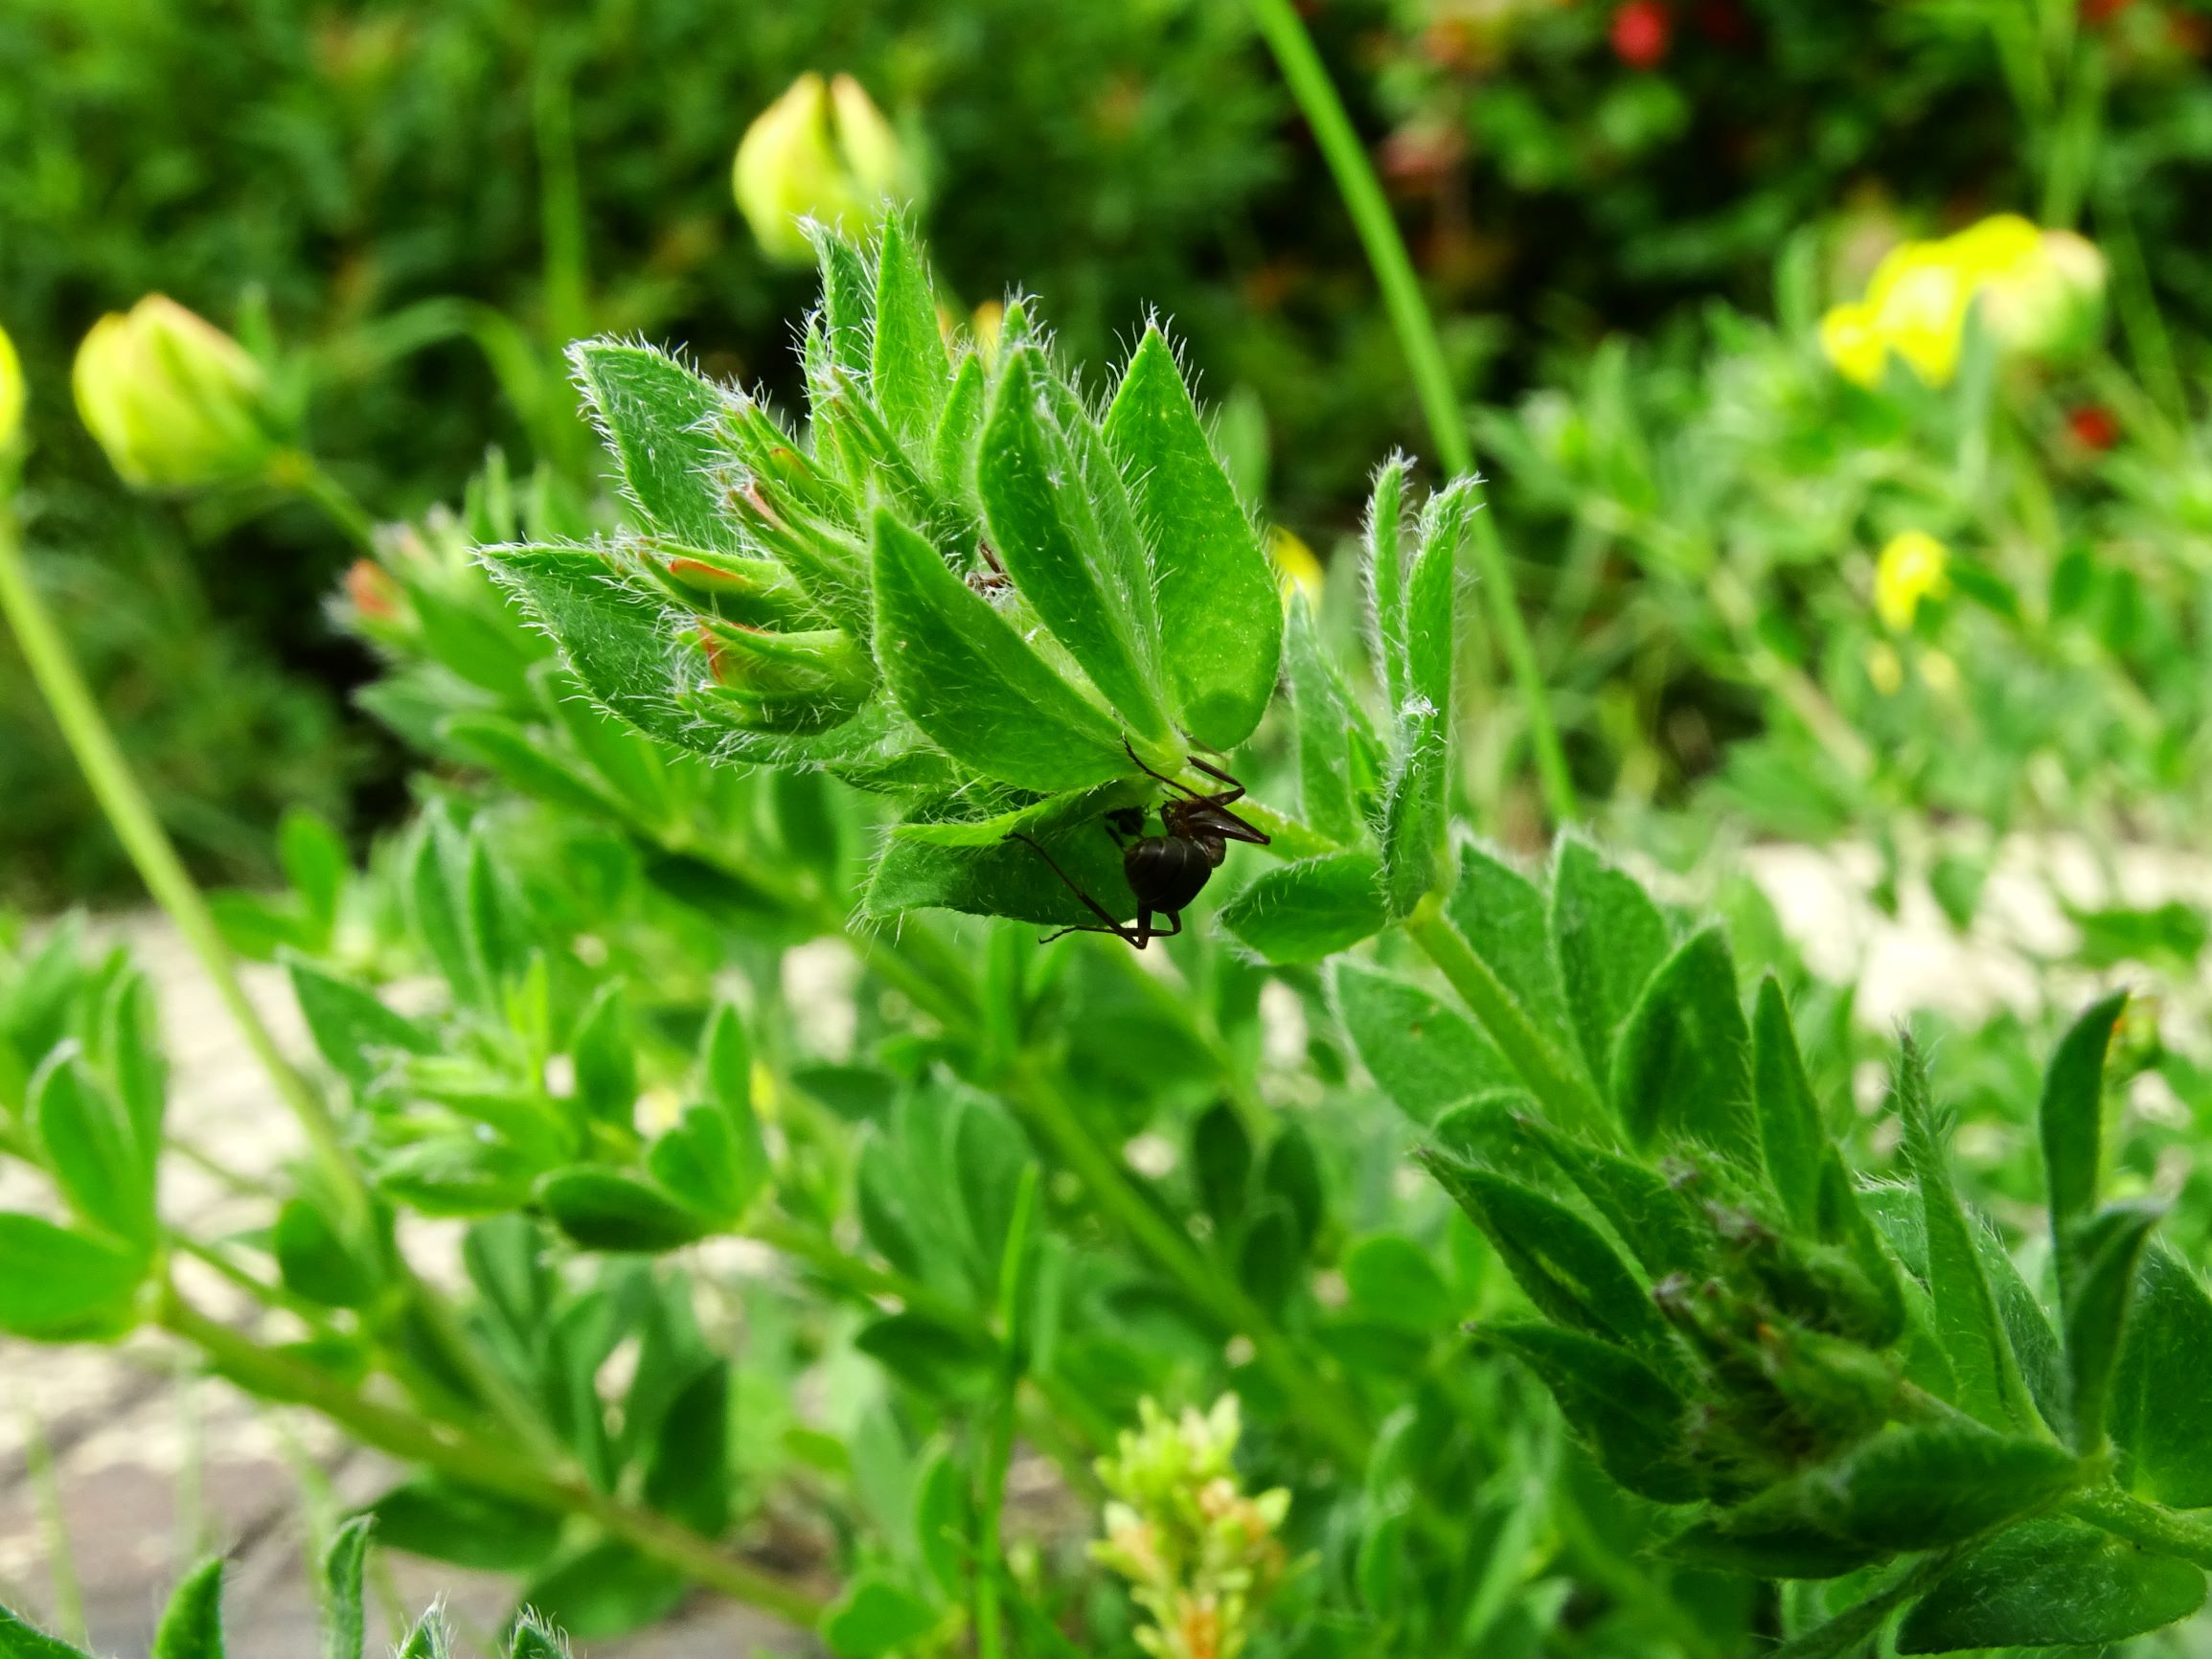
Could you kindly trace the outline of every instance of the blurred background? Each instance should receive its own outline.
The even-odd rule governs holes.
[[[308,806],[358,834],[402,807],[399,747],[348,698],[373,665],[326,612],[354,549],[309,505],[250,489],[171,499],[124,491],[63,394],[76,344],[98,316],[160,289],[282,363],[324,465],[383,520],[455,499],[490,449],[590,486],[596,463],[562,386],[559,344],[605,330],[683,345],[715,373],[787,388],[811,275],[767,260],[731,200],[731,154],[748,124],[805,70],[851,73],[891,119],[918,178],[924,229],[943,278],[971,304],[1021,284],[1040,295],[1071,359],[1104,366],[1152,306],[1171,315],[1223,418],[1223,443],[1273,519],[1323,553],[1352,522],[1375,458],[1425,441],[1404,368],[1338,197],[1242,7],[1218,0],[443,0],[323,6],[300,0],[13,0],[0,13],[0,303],[33,387],[28,530],[36,569],[172,828],[209,875],[250,882],[267,875],[279,809]],[[1886,0],[1814,8],[1779,0],[1311,0],[1302,8],[1382,172],[1442,321],[1461,396],[1494,414],[1490,457],[1559,429],[1560,407],[1683,423],[1729,319],[1778,320],[1802,350],[1818,307],[1858,292],[1885,248],[2007,209],[2091,235],[2110,265],[2117,352],[2174,419],[2211,314],[2212,11],[2188,0]],[[37,907],[127,891],[126,869],[46,720],[0,724],[0,898]],[[1762,718],[1709,663],[1676,656],[1637,682],[1647,754],[1610,731],[1602,694],[1561,693],[1579,769],[1663,801],[1720,769],[1719,745]],[[1573,507],[1531,489],[1503,506],[1540,605],[1571,560]],[[0,642],[0,697],[33,706],[11,646]],[[1633,358],[1633,389],[1607,406],[1599,380]],[[1600,640],[1587,682],[1623,678]],[[1788,636],[1788,603],[1760,600],[1763,617]]]

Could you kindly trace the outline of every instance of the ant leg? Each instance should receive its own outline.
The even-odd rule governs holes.
[[[1038,853],[1075,896],[1106,924],[1104,928],[1082,926],[1062,930],[1062,933],[1074,931],[1111,932],[1141,950],[1143,943],[1142,929],[1130,929],[1116,920],[1093,898],[1074,881],[1040,844],[1024,832],[1011,831],[1003,839],[1022,841]],[[1062,937],[1056,933],[1052,938]]]
[[[1206,800],[1210,798],[1191,788],[1186,784],[1152,768],[1139,758],[1125,735],[1124,743],[1125,751],[1135,765],[1149,776],[1194,800]]]
[[[1243,797],[1247,792],[1245,786],[1235,777],[1195,754],[1187,758],[1191,765],[1229,786],[1226,791],[1208,798],[1217,806],[1225,807]]]

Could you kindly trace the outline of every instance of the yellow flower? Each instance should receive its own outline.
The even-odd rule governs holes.
[[[1948,593],[1948,547],[1927,532],[1915,529],[1903,532],[1891,538],[1879,555],[1874,590],[1876,608],[1884,625],[1897,633],[1909,630],[1923,600]]]
[[[832,224],[847,220],[851,229],[905,194],[906,161],[897,134],[858,82],[845,74],[827,83],[819,74],[808,72],[751,124],[740,144],[732,169],[735,199],[764,250],[781,262],[805,263],[812,253],[800,222],[810,218]]]
[[[1977,303],[1989,332],[2000,348],[2024,356],[2045,357],[2077,349],[2095,333],[2106,280],[2106,262],[2094,245],[2068,230],[2041,230],[2018,215],[1996,215],[1941,240],[1904,242],[1890,251],[1876,269],[1862,302],[1836,307],[1821,319],[1819,343],[1839,374],[1864,386],[1879,384],[1888,353],[1895,352],[1929,386],[1946,386],[1956,373],[1968,315]]]
[[[4,454],[13,446],[20,434],[26,399],[26,390],[19,360],[11,341],[5,330],[0,328],[0,454]]]
[[[1821,319],[1818,337],[1824,353],[1835,368],[1847,378],[1870,389],[1881,384],[1886,359],[1886,347],[1871,307],[1861,303],[1851,303],[1832,307]]]
[[[1968,307],[1973,295],[1971,284],[1942,243],[1907,242],[1891,251],[1877,267],[1865,300],[1886,349],[1896,352],[1927,386],[1945,386],[1955,373]]]
[[[156,293],[144,298],[126,313],[110,313],[100,319],[80,346],[73,369],[73,390],[81,419],[124,481],[138,489],[186,489],[250,476],[265,468],[280,447],[267,377],[261,364],[230,336],[175,302]]]

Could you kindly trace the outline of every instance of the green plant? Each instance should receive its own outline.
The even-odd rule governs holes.
[[[97,709],[57,676],[57,703],[216,973],[240,949],[283,965],[316,1053],[279,1078],[314,1148],[263,1199],[265,1230],[208,1239],[155,1224],[162,1103],[143,986],[62,935],[0,958],[0,1091],[8,1146],[75,1219],[9,1218],[26,1272],[0,1272],[0,1328],[55,1340],[155,1327],[261,1398],[310,1407],[412,1471],[371,1506],[393,1545],[509,1575],[526,1601],[587,1637],[648,1623],[695,1582],[813,1627],[837,1654],[1117,1654],[1242,1639],[1249,1655],[1622,1649],[1716,1659],[1769,1638],[1839,1653],[1896,1613],[1907,1641],[1982,1641],[1954,1609],[2053,1574],[2117,1586],[2093,1627],[2012,1598],[2022,1643],[2168,1624],[2202,1587],[2186,1447],[2188,1369],[2146,1358],[2201,1318],[2195,1275],[2146,1241],[2151,1209],[2098,1201],[2108,1002],[2061,1046],[2043,1114],[2057,1197],[2057,1328],[2029,1290],[2043,1269],[1972,1218],[1951,1184],[1915,1050],[1899,1066],[1906,1185],[1834,1107],[1860,1047],[1784,959],[1808,1021],[1803,1058],[1774,981],[1747,1015],[1727,929],[1663,901],[1576,834],[1534,875],[1465,829],[1460,553],[1472,492],[1450,484],[1414,507],[1407,463],[1379,470],[1365,550],[1367,652],[1340,606],[1288,605],[1163,334],[1148,330],[1103,398],[1085,398],[1022,302],[992,348],[946,334],[907,226],[866,247],[823,238],[824,304],[805,331],[806,428],[646,346],[586,341],[574,360],[627,493],[609,512],[580,502],[556,472],[487,468],[461,508],[382,539],[343,606],[388,665],[371,706],[428,758],[416,821],[353,869],[328,825],[299,814],[284,835],[290,890],[200,903],[102,748]],[[1214,747],[1272,844],[1236,849],[1158,947],[1036,940],[1037,926],[1094,920],[1019,830],[1116,917],[1135,911],[1109,830]],[[467,1284],[441,1293],[413,1267],[423,1220],[459,1226]],[[1977,1095],[2017,1093],[2018,1032],[1973,1044]],[[2018,1155],[1978,1170],[2008,1216],[2036,1180]],[[198,1277],[215,1272],[258,1309],[237,1327],[210,1318]],[[1162,1418],[1235,1392],[1242,1420]],[[2159,1144],[2131,1130],[2126,1182]]]
[[[322,1553],[319,1585],[323,1653],[330,1659],[362,1659],[369,1622],[364,1599],[364,1579],[371,1538],[371,1522],[358,1518],[339,1528]],[[217,1557],[199,1563],[175,1586],[164,1609],[150,1650],[166,1659],[222,1659],[227,1650],[221,1609],[224,1562]],[[5,1606],[0,1606],[0,1653],[11,1659],[89,1659],[81,1649],[36,1628]],[[504,1633],[499,1647],[506,1659],[547,1659],[567,1650],[559,1632],[533,1616],[523,1615]],[[454,1646],[443,1613],[433,1606],[398,1638],[394,1650],[404,1659],[445,1659]]]

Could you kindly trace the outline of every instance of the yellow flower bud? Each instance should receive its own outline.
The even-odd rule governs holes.
[[[1886,358],[1886,347],[1869,306],[1854,303],[1832,307],[1823,317],[1819,326],[1819,343],[1830,363],[1846,378],[1871,389],[1881,384]]]
[[[280,445],[267,377],[260,363],[234,339],[188,309],[156,293],[141,300],[128,313],[103,315],[82,341],[74,365],[73,385],[80,415],[124,481],[139,489],[188,489],[249,476],[266,467]]]
[[[0,328],[0,456],[11,449],[19,438],[26,399],[26,390],[19,360],[11,341],[5,330]]]
[[[1266,540],[1266,551],[1274,569],[1283,602],[1287,607],[1295,594],[1305,594],[1309,606],[1319,607],[1326,580],[1321,564],[1307,543],[1292,532],[1277,524],[1269,529]]]
[[[800,222],[810,217],[831,224],[848,220],[848,229],[907,194],[905,159],[898,135],[856,80],[843,74],[827,83],[820,75],[809,71],[751,124],[738,148],[732,172],[736,201],[764,250],[781,262],[805,263],[812,255]]]
[[[1886,626],[1899,633],[1910,628],[1923,600],[1949,592],[1947,546],[1923,530],[1905,531],[1892,537],[1879,555],[1874,592],[1877,612]]]

